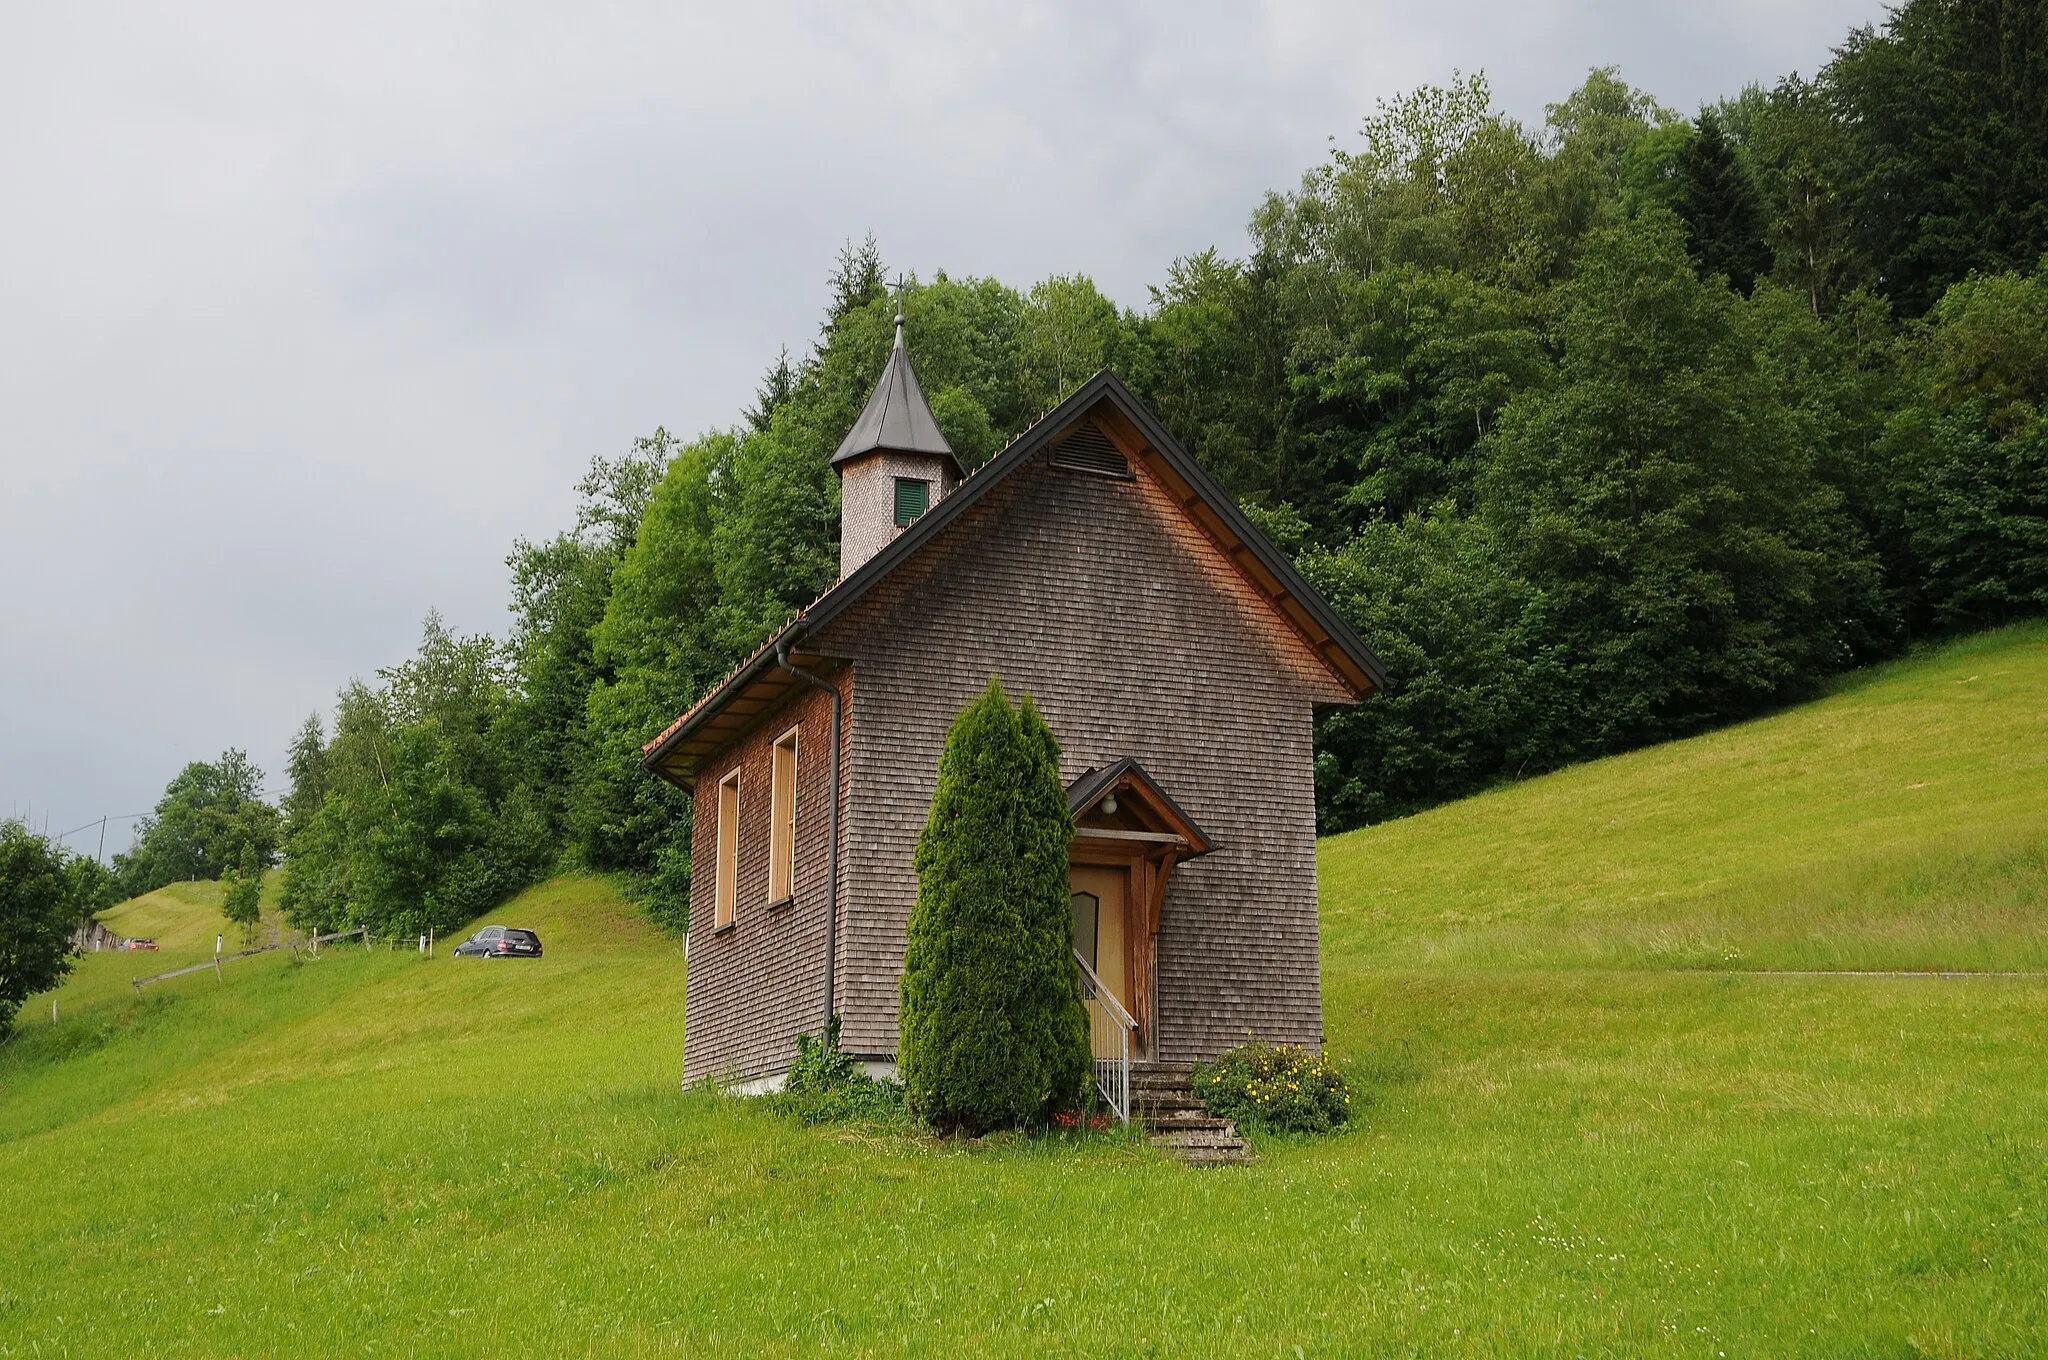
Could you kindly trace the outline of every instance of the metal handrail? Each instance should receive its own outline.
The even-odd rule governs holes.
[[[1136,1021],[1120,1003],[1082,956],[1075,950],[1074,955],[1077,966],[1086,984],[1101,1001],[1114,1019],[1127,1029],[1135,1029]]]
[[[1131,1117],[1130,1068],[1131,1037],[1136,1027],[1136,1021],[1114,996],[1083,957],[1075,950],[1075,959],[1084,1003],[1098,1009],[1114,1037],[1114,1052],[1103,1051],[1110,1044],[1098,1041],[1096,1028],[1091,1017],[1090,1042],[1097,1087],[1120,1121],[1128,1123]]]

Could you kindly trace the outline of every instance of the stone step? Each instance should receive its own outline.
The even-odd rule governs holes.
[[[1184,1164],[1197,1167],[1206,1166],[1239,1165],[1248,1164],[1254,1160],[1248,1149],[1241,1144],[1233,1149],[1221,1149],[1193,1148],[1180,1151],[1177,1155]]]
[[[1131,1086],[1134,1114],[1153,1146],[1189,1165],[1204,1166],[1245,1164],[1253,1160],[1249,1150],[1230,1120],[1210,1115],[1192,1090],[1189,1064],[1148,1063],[1132,1065]]]
[[[1133,1086],[1137,1089],[1149,1089],[1157,1087],[1187,1088],[1191,1079],[1191,1067],[1155,1065],[1140,1066],[1134,1065],[1131,1072]]]
[[[1191,1165],[1241,1164],[1252,1160],[1248,1148],[1231,1130],[1154,1133],[1148,1140],[1163,1152]]]
[[[1149,1134],[1150,1141],[1159,1146],[1202,1147],[1233,1146],[1242,1147],[1244,1142],[1236,1133],[1235,1128],[1226,1121],[1217,1126],[1152,1130]]]
[[[1193,1108],[1179,1109],[1166,1113],[1140,1111],[1139,1120],[1152,1145],[1190,1165],[1217,1165],[1249,1162],[1252,1156],[1231,1120],[1210,1115],[1197,1104]]]

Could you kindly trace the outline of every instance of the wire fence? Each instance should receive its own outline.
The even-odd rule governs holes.
[[[374,947],[367,927],[357,927],[346,930],[244,949],[231,954],[216,953],[210,960],[150,976],[131,979],[138,997],[142,995],[144,986],[212,969],[218,981],[225,981],[221,969],[223,964],[288,949],[296,953],[303,950],[317,957],[320,945],[355,936],[361,937],[366,952]]]

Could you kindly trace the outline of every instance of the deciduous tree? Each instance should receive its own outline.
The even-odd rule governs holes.
[[[26,997],[56,986],[72,969],[70,933],[90,909],[91,903],[80,900],[78,880],[67,871],[67,857],[58,847],[14,821],[0,822],[0,1033],[7,1031]]]
[[[255,845],[260,859],[267,863],[275,854],[281,829],[278,811],[262,799],[263,774],[241,750],[229,749],[215,763],[192,762],[170,782],[152,814],[138,823],[134,849],[115,858],[115,878],[123,895],[134,896],[177,881],[218,878],[224,869],[235,862],[243,845]]]
[[[263,876],[263,869],[257,858],[254,845],[245,845],[239,863],[224,872],[221,880],[223,888],[223,914],[228,921],[241,928],[245,945],[253,942],[260,919],[260,904]]]

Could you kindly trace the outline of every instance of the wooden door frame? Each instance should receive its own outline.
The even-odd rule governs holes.
[[[1138,1027],[1134,1039],[1134,1058],[1152,1056],[1156,1023],[1157,938],[1167,881],[1176,858],[1176,847],[1142,842],[1101,839],[1077,834],[1070,848],[1070,868],[1121,870],[1124,875],[1124,960],[1130,1012]]]
[[[1157,1053],[1157,945],[1168,881],[1175,864],[1214,849],[1207,835],[1175,802],[1134,757],[1125,757],[1088,771],[1068,786],[1069,809],[1076,821],[1070,848],[1070,866],[1122,869],[1125,874],[1125,912],[1126,976],[1131,994],[1128,1008],[1137,1026],[1134,1057],[1151,1057]]]

